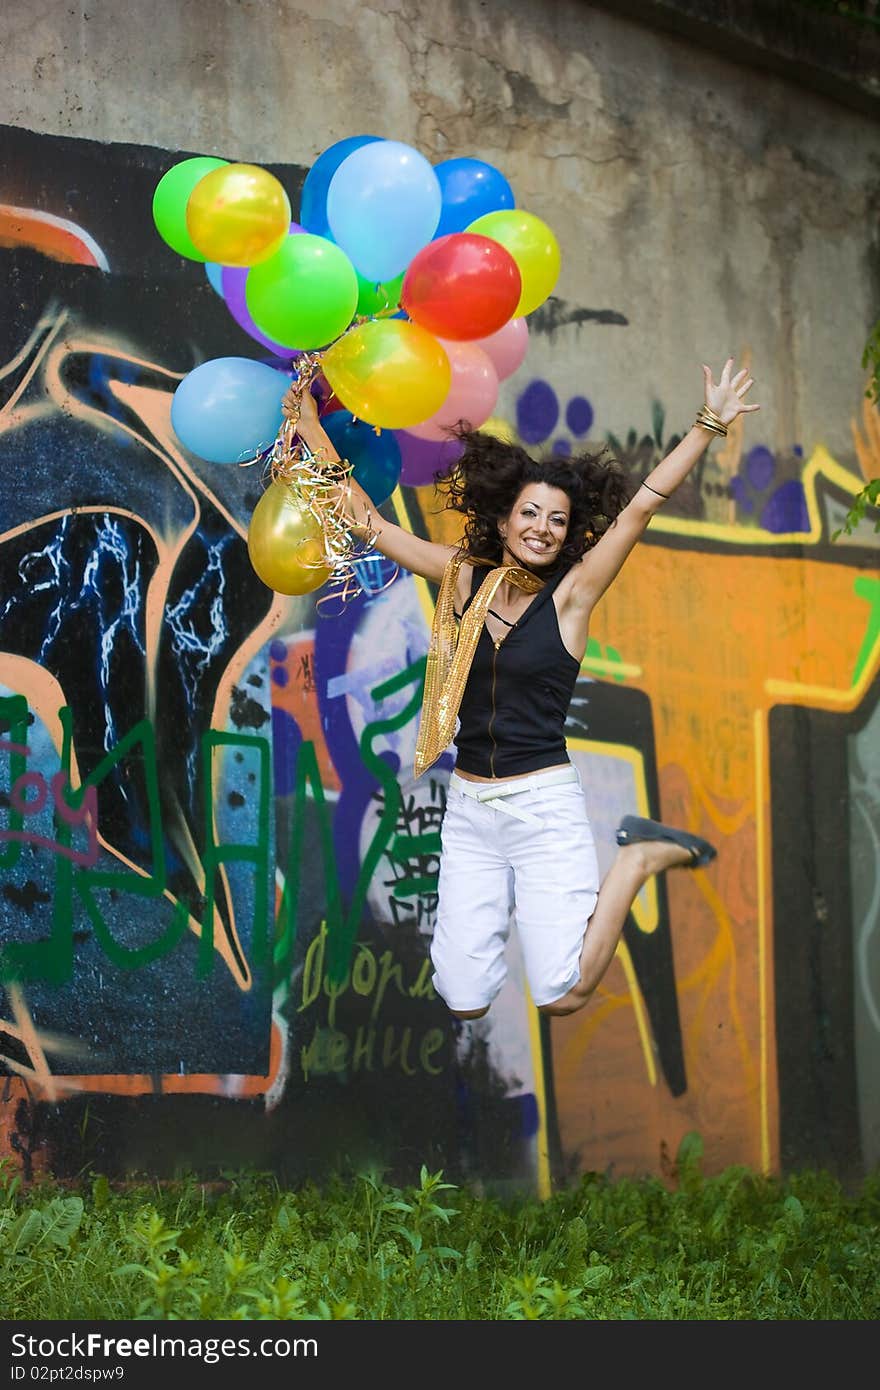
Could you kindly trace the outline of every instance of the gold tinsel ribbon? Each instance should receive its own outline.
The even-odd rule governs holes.
[[[357,573],[358,565],[378,557],[374,547],[376,536],[369,511],[365,523],[366,535],[359,538],[353,534],[353,520],[347,508],[353,467],[348,459],[330,461],[311,451],[297,435],[299,411],[295,408],[285,410],[285,417],[265,462],[265,478],[286,485],[300,507],[308,511],[321,528],[324,554],[320,569],[330,571],[315,605],[320,609],[337,602],[342,606],[363,591]],[[300,390],[308,390],[315,375],[320,371],[321,357],[320,353],[302,353],[297,363],[297,374]],[[397,574],[397,566],[379,587],[371,586],[371,596],[390,586]]]
[[[531,594],[543,588],[544,582],[524,569],[514,566],[503,566],[491,568],[459,623],[455,619],[454,602],[457,577],[462,563],[484,565],[489,562],[477,560],[459,552],[451,558],[445,569],[438,594],[429,644],[421,715],[413,771],[416,778],[434,763],[452,739],[463,693],[486,614],[500,583],[507,581]]]

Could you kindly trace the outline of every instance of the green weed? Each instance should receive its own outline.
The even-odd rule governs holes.
[[[396,1188],[374,1172],[285,1191],[271,1174],[233,1172],[211,1188],[190,1177],[168,1185],[137,1183],[115,1187],[101,1174],[71,1190],[43,1181],[25,1188],[7,1165],[0,1165],[0,1298],[6,1319],[468,1320],[875,1319],[880,1315],[880,1174],[871,1175],[853,1195],[822,1171],[770,1178],[739,1167],[705,1178],[699,1136],[688,1135],[679,1150],[672,1187],[650,1177],[636,1182],[589,1173],[546,1200],[483,1197],[422,1167],[417,1185]]]

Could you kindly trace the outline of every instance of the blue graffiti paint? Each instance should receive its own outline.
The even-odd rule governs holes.
[[[295,789],[298,752],[303,741],[301,729],[295,719],[287,711],[275,706],[272,711],[272,747],[275,796],[283,796],[291,794]]]
[[[754,503],[748,493],[745,481],[742,477],[736,476],[730,480],[728,487],[729,493],[741,511],[747,514],[754,511]]]
[[[89,387],[99,401],[105,414],[117,420],[125,420],[126,411],[112,390],[112,382],[117,381],[127,384],[135,383],[141,375],[141,370],[137,364],[120,357],[108,357],[99,353],[93,353],[89,358],[88,379]],[[126,430],[115,430],[115,442],[128,448],[136,442]]]
[[[763,507],[760,517],[760,523],[764,529],[774,534],[809,532],[810,524],[804,489],[800,480],[793,479],[785,482],[776,489]]]
[[[745,464],[746,476],[751,487],[758,491],[763,491],[769,486],[775,475],[776,465],[773,453],[764,446],[756,446],[750,450],[746,457]]]
[[[349,601],[337,617],[317,622],[315,632],[314,667],[317,696],[326,743],[343,788],[335,808],[333,834],[340,891],[345,897],[354,891],[360,869],[360,829],[366,809],[376,788],[376,779],[362,763],[358,739],[352,725],[346,698],[330,698],[329,689],[333,682],[347,672],[351,643],[362,619],[362,611],[368,601],[364,594],[357,594]]]
[[[810,521],[802,482],[798,479],[788,479],[774,486],[777,475],[777,459],[773,452],[763,444],[751,449],[744,458],[737,476],[731,479],[728,486],[729,494],[735,501],[739,512],[745,515],[757,514],[760,526],[773,534],[787,534],[810,531]],[[792,451],[798,456],[799,445]]]
[[[558,400],[555,391],[546,381],[536,379],[529,384],[518,398],[516,405],[516,418],[517,432],[524,443],[538,443],[548,438],[556,426],[560,413]]]
[[[594,413],[592,405],[585,397],[577,396],[571,398],[566,409],[565,418],[568,429],[577,437],[584,437],[593,425]]]
[[[538,1132],[539,1114],[536,1096],[532,1093],[528,1092],[522,1094],[515,1098],[520,1112],[520,1132],[523,1137],[530,1138]]]

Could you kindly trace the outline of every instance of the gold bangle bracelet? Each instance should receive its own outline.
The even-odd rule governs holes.
[[[724,437],[728,435],[728,428],[713,411],[712,413],[707,407],[702,407],[698,412],[696,417],[695,424],[704,428],[715,434]]]
[[[699,408],[697,415],[697,421],[709,428],[714,428],[720,433],[727,434],[727,427],[718,415],[708,405],[704,404]]]

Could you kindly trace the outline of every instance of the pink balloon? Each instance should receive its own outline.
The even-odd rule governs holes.
[[[250,267],[223,266],[221,272],[221,282],[222,294],[231,315],[236,322],[248,335],[279,357],[291,359],[299,355],[297,350],[276,342],[263,333],[256,325],[248,310],[245,295],[246,282]],[[290,222],[289,235],[301,233],[305,230],[296,222]]]
[[[464,420],[470,429],[477,429],[491,416],[497,401],[499,385],[498,374],[492,361],[485,351],[472,342],[439,339],[451,364],[451,385],[442,406],[427,420],[407,427],[410,433],[421,439],[438,441],[449,437],[448,432]]]
[[[529,332],[525,316],[511,319],[493,334],[475,341],[475,345],[481,348],[490,358],[495,366],[499,381],[511,376],[524,361],[529,343]]]

